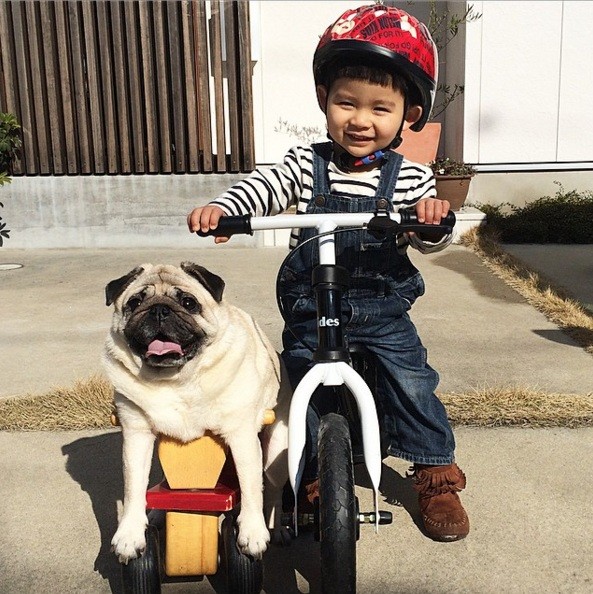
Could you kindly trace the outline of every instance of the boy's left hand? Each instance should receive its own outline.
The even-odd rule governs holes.
[[[444,218],[448,213],[450,209],[450,204],[447,200],[443,200],[436,198],[425,198],[416,203],[415,209],[417,214],[418,222],[428,224],[440,224],[442,218]]]
[[[441,221],[448,213],[450,209],[450,204],[447,200],[443,200],[435,198],[427,198],[421,200],[417,203],[415,208],[418,220],[421,223],[438,225]],[[408,233],[409,236],[417,235],[420,240],[436,243],[442,239],[446,234],[441,231],[435,231],[427,230],[426,232],[418,233]]]

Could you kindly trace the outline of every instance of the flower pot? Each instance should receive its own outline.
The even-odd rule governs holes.
[[[402,132],[402,142],[396,151],[401,154],[410,161],[422,164],[427,164],[435,160],[439,144],[441,132],[441,124],[437,122],[428,122],[420,132],[414,132],[408,129]]]
[[[435,175],[437,195],[439,199],[450,201],[452,211],[458,211],[464,205],[468,192],[472,176],[457,176]]]

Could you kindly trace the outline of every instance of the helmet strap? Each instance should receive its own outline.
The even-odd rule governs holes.
[[[406,116],[408,112],[409,106],[409,102],[408,97],[406,92],[404,95],[404,116],[401,123],[398,131],[395,137],[391,143],[390,146],[391,149],[395,149],[399,147],[403,141],[402,135],[404,124],[406,120]]]

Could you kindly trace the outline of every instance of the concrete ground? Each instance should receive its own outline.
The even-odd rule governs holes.
[[[465,541],[446,544],[431,542],[418,530],[418,511],[405,462],[389,458],[383,472],[381,507],[393,511],[395,521],[375,534],[364,526],[358,548],[358,592],[373,594],[396,592],[413,594],[468,593],[556,593],[587,594],[593,591],[593,544],[589,531],[592,490],[593,429],[492,429],[456,428],[458,462],[468,476],[468,489],[462,494],[473,528]],[[143,262],[196,261],[226,278],[228,298],[253,313],[278,346],[281,322],[275,308],[273,290],[275,273],[285,251],[278,248],[235,248],[203,249],[198,239],[195,248],[26,250],[2,249],[0,262],[23,264],[22,268],[0,271],[0,297],[3,319],[0,329],[0,397],[42,391],[100,371],[99,356],[110,318],[103,294],[105,284]],[[1,485],[0,594],[121,592],[118,567],[109,547],[123,490],[121,475],[121,437],[118,430],[51,433],[0,433]],[[439,254],[413,257],[425,278],[428,292],[414,307],[413,316],[429,353],[429,361],[441,373],[440,391],[463,391],[479,386],[526,385],[552,392],[590,394],[593,389],[593,359],[485,268],[471,251],[457,245]],[[271,548],[266,555],[266,593],[319,592],[318,546],[306,534],[287,549]],[[551,277],[572,267],[574,275],[563,284],[569,289],[588,286],[580,274],[590,274],[593,246],[588,246],[578,258],[563,257],[567,265],[554,272],[558,252],[538,262]],[[224,592],[221,575],[195,584],[166,584],[163,592]],[[362,509],[370,508],[370,492],[361,476],[358,489]]]

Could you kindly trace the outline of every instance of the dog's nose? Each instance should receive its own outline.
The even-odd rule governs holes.
[[[156,318],[157,320],[161,320],[166,318],[170,315],[171,311],[170,307],[166,305],[162,304],[157,304],[151,308],[150,312],[152,316]]]

